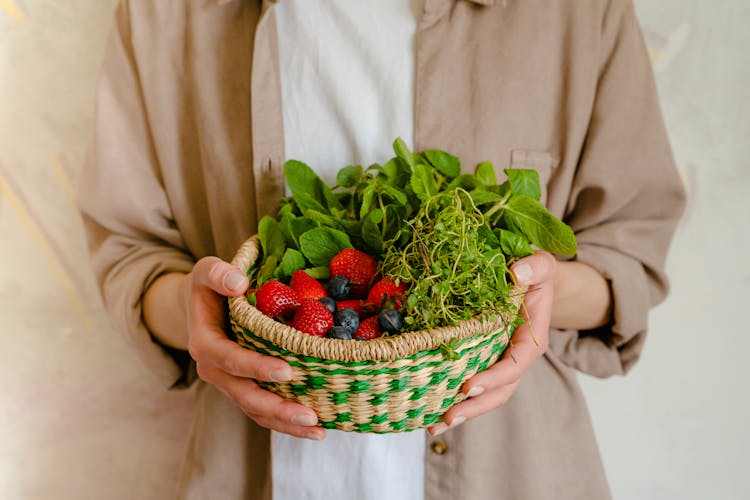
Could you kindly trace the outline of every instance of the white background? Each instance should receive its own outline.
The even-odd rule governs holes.
[[[0,497],[9,499],[164,498],[169,495],[177,470],[190,413],[190,393],[165,393],[153,386],[135,358],[108,326],[86,263],[83,236],[71,196],[90,130],[92,94],[114,0],[0,0]],[[745,0],[699,0],[637,0],[636,4],[652,56],[668,127],[690,198],[688,210],[676,237],[669,263],[674,291],[666,303],[653,311],[649,341],[641,361],[628,378],[599,381],[582,377],[615,499],[750,499],[750,450],[748,378],[744,367],[750,342],[745,316],[750,307],[750,231],[747,220],[750,191],[750,55],[750,3]]]

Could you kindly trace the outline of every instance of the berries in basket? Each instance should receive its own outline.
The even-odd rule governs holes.
[[[498,185],[494,168],[488,161],[478,165],[473,174],[461,173],[460,160],[449,153],[433,150],[413,154],[399,138],[393,143],[396,156],[383,165],[348,166],[339,171],[336,186],[327,187],[309,166],[297,161],[286,162],[284,174],[293,196],[283,199],[277,217],[263,217],[256,234],[241,247],[232,263],[249,275],[251,286],[247,296],[230,299],[230,319],[237,342],[244,347],[284,359],[293,369],[294,379],[287,383],[262,383],[267,390],[315,409],[322,427],[348,431],[385,433],[407,431],[436,424],[450,407],[466,398],[460,390],[464,381],[495,363],[509,345],[513,329],[523,321],[519,312],[525,291],[512,282],[509,267],[517,260],[533,253],[533,246],[555,253],[573,255],[576,248],[574,232],[541,205],[538,174],[532,170],[505,170],[508,180]]]

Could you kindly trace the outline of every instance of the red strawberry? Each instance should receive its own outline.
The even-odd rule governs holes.
[[[350,308],[357,312],[362,318],[364,303],[362,300],[356,299],[351,300],[345,300],[337,302],[337,310],[342,310],[346,308]]]
[[[301,300],[299,294],[294,290],[288,286],[278,281],[274,280],[266,283],[259,288],[256,293],[256,308],[264,314],[273,318],[281,317],[286,318],[290,317],[300,305]]]
[[[382,335],[380,329],[378,322],[378,316],[372,316],[360,322],[360,324],[357,330],[353,336],[354,339],[359,339],[370,340],[378,338]]]
[[[294,316],[291,325],[294,328],[305,333],[316,336],[323,337],[329,329],[334,326],[334,320],[333,316],[323,303],[313,299],[304,299]]]
[[[297,291],[301,299],[320,299],[326,297],[326,292],[322,284],[302,270],[298,270],[293,273],[290,283],[290,287]]]
[[[370,283],[375,275],[378,266],[377,262],[373,257],[352,248],[346,248],[339,253],[331,260],[329,268],[331,276],[343,276],[349,279],[351,283],[351,296],[355,298],[363,298],[367,295],[367,291]]]
[[[397,310],[401,308],[407,287],[402,281],[397,286],[394,281],[386,277],[376,283],[371,289],[368,295],[368,302],[378,307],[384,307],[392,298],[393,304],[393,308]]]

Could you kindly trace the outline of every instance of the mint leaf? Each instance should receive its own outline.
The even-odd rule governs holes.
[[[321,226],[331,227],[335,229],[343,229],[343,225],[341,224],[340,219],[330,215],[312,209],[307,211],[306,216],[317,223]]]
[[[397,188],[403,188],[409,182],[411,171],[407,165],[402,161],[397,161],[397,158],[391,158],[383,167],[382,172],[386,177],[388,181],[388,184]]]
[[[443,151],[435,150],[422,151],[423,157],[427,159],[427,161],[441,173],[452,179],[458,177],[460,174],[460,160],[455,156]]]
[[[493,186],[497,184],[497,180],[495,170],[493,165],[490,161],[485,161],[476,166],[475,175],[478,182],[485,186]]]
[[[337,185],[344,187],[351,187],[355,186],[362,176],[363,169],[359,164],[355,166],[351,165],[343,168],[338,172],[337,177]]]
[[[278,221],[272,217],[268,216],[264,216],[259,222],[258,227],[258,234],[262,251],[265,259],[275,255],[279,260],[283,254],[286,247],[283,235],[280,229]]]
[[[541,197],[541,192],[539,176],[537,170],[525,169],[505,169],[504,171],[508,177],[511,190],[514,195],[527,195],[535,200],[539,201]]]
[[[480,183],[477,179],[475,175],[471,174],[463,174],[452,180],[446,187],[444,191],[450,191],[457,188],[461,188],[469,191],[474,189],[480,185]]]
[[[300,240],[300,247],[303,254],[314,266],[325,266],[329,265],[331,259],[342,250],[346,248],[352,247],[350,240],[347,234],[338,230],[326,227],[320,227],[308,231],[301,235]]]
[[[495,203],[502,200],[502,196],[499,195],[485,189],[478,188],[468,192],[475,206],[479,207],[478,206],[491,203]]]
[[[439,191],[434,177],[429,166],[420,164],[414,168],[410,183],[413,190],[420,200],[425,201],[434,195]]]
[[[413,170],[415,166],[415,162],[414,155],[403,140],[399,137],[394,141],[393,146],[394,151],[398,158],[399,158],[403,161]]]
[[[380,209],[374,209],[366,217],[362,224],[362,237],[368,248],[368,253],[379,255],[383,250],[383,241],[379,224],[383,221],[384,215],[383,211]]]
[[[306,266],[306,260],[302,253],[289,247],[284,254],[281,261],[274,274],[277,278],[284,279],[290,278],[295,271],[302,269]]]
[[[500,228],[496,228],[495,232],[498,237],[503,251],[506,255],[520,259],[533,254],[533,250],[528,240],[523,235]]]
[[[341,209],[340,203],[332,191],[318,176],[309,166],[302,162],[295,160],[288,160],[284,165],[284,176],[287,184],[292,194],[300,209],[304,212],[306,208],[312,208],[320,211],[319,206],[324,207],[322,211],[326,212],[331,208]],[[310,204],[317,204],[318,206],[310,206]],[[303,207],[302,199],[304,202],[306,207]]]
[[[279,258],[275,255],[271,255],[265,260],[258,273],[257,281],[259,286],[272,279],[274,275],[279,262]]]
[[[556,254],[569,255],[575,255],[577,247],[575,236],[571,228],[553,215],[538,201],[526,195],[512,195],[508,201],[504,209],[503,217],[509,225],[509,227],[516,228],[526,236],[530,242],[542,249]]]
[[[308,268],[304,271],[313,278],[319,280],[325,280],[330,278],[330,272],[328,266],[317,266],[319,267]]]

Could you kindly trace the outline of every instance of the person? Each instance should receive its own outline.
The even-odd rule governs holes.
[[[603,499],[610,494],[576,371],[602,377],[626,374],[638,359],[646,338],[648,310],[666,297],[665,257],[686,199],[663,125],[649,61],[631,0],[568,0],[560,2],[497,0],[432,0],[410,3],[412,13],[393,2],[210,0],[183,2],[120,1],[105,57],[97,97],[93,144],[81,177],[79,201],[90,245],[93,266],[109,314],[166,389],[196,385],[196,412],[178,493],[179,498],[265,498],[307,494],[312,499],[332,482],[361,484],[361,498],[384,498],[401,453],[414,453],[414,442],[403,448],[393,437],[393,453],[380,462],[352,461],[336,471],[315,469],[350,452],[372,457],[359,444],[381,442],[356,433],[345,439],[350,447],[310,456],[335,434],[318,427],[314,411],[261,390],[256,381],[288,380],[292,373],[283,361],[242,349],[227,339],[226,297],[244,294],[248,279],[227,263],[264,214],[272,214],[284,194],[283,159],[296,156],[323,170],[352,161],[371,162],[387,159],[384,138],[410,137],[415,150],[442,149],[457,154],[466,170],[487,159],[494,162],[500,176],[504,167],[537,169],[544,188],[543,200],[551,211],[575,230],[579,253],[568,261],[540,252],[514,265],[515,278],[537,289],[525,302],[538,343],[524,326],[515,333],[513,353],[463,385],[470,399],[449,409],[444,421],[418,436],[418,488],[399,475],[394,488],[412,498]],[[288,444],[282,462],[277,455],[284,438]],[[305,458],[289,469],[297,451]]]

